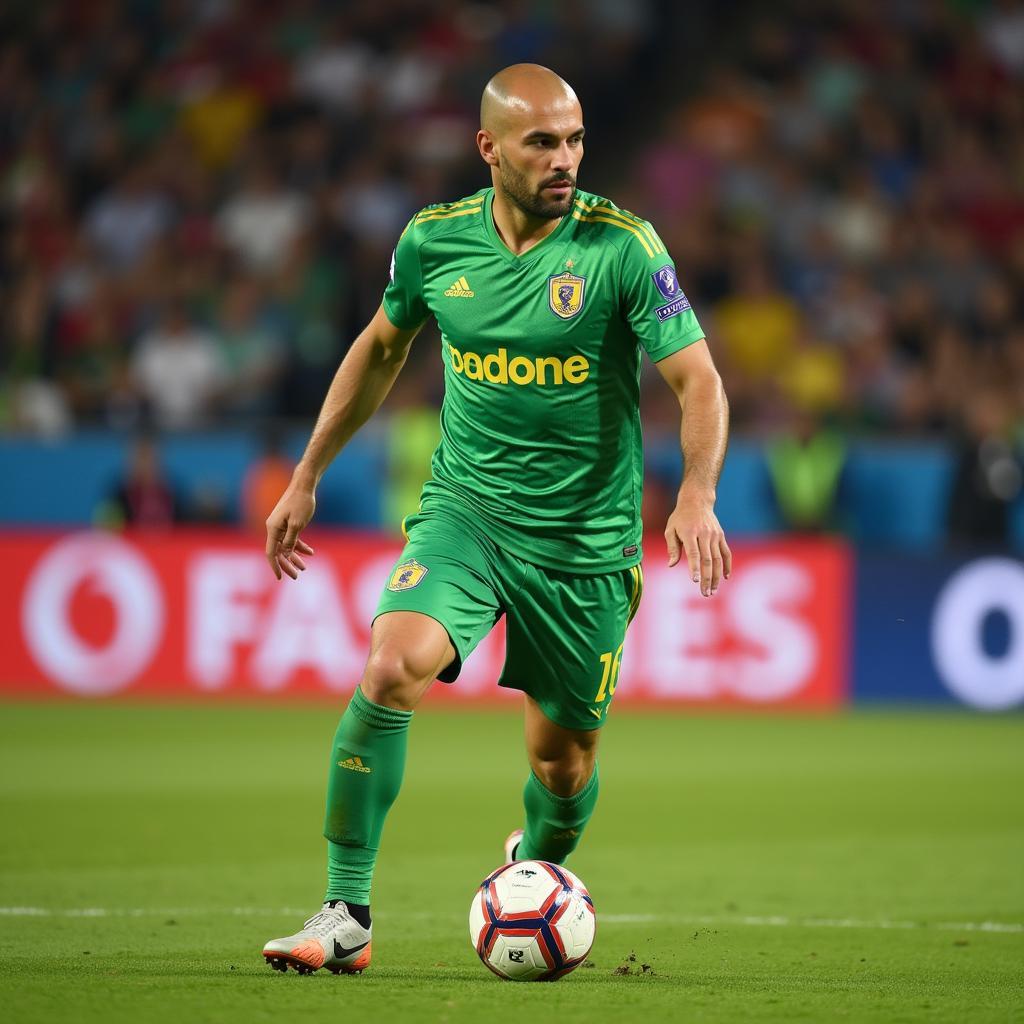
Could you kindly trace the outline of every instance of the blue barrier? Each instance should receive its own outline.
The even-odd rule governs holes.
[[[99,431],[84,431],[59,441],[0,437],[0,479],[4,480],[0,512],[0,525],[80,526],[92,523],[98,506],[110,493],[122,474],[132,440],[121,434]],[[161,461],[176,490],[187,500],[204,493],[219,497],[230,520],[238,520],[244,472],[260,455],[259,439],[252,431],[218,431],[165,436],[159,443]],[[385,470],[385,449],[382,428],[372,425],[349,444],[326,473],[318,492],[319,515],[322,522],[356,526],[378,525],[381,518],[381,484]],[[309,434],[308,427],[292,431],[284,440],[284,451],[295,460],[300,456]]]
[[[844,488],[844,524],[853,542],[910,552],[938,550],[945,535],[945,514],[952,467],[950,451],[940,442],[860,442],[852,443]],[[0,437],[0,475],[4,489],[0,510],[0,525],[78,526],[92,522],[96,509],[121,474],[130,441],[122,434],[85,430],[60,441]],[[185,497],[206,493],[220,497],[230,519],[237,519],[244,471],[259,455],[259,440],[255,432],[236,430],[165,436],[160,442],[161,457],[175,484]],[[387,462],[387,420],[368,423],[334,462],[318,491],[318,521],[325,524],[393,528],[397,525],[382,521]],[[719,517],[730,535],[771,535],[782,528],[773,504],[761,441],[749,438],[733,438],[719,486]],[[646,439],[647,470],[674,489],[682,466],[676,436],[653,434]],[[299,457],[308,436],[308,426],[290,431],[283,447],[294,459]],[[1014,508],[1014,548],[1024,552],[1024,499]]]

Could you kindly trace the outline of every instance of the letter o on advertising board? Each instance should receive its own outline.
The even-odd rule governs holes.
[[[43,556],[29,580],[22,610],[23,630],[29,650],[37,664],[63,688],[84,696],[100,696],[114,693],[132,682],[151,662],[163,633],[164,604],[158,580],[151,567],[131,545],[115,537],[79,533],[59,542]],[[115,611],[115,627],[109,640],[102,648],[86,642],[76,632],[70,618],[70,601],[76,589],[87,581],[110,601]]]
[[[986,558],[969,563],[951,576],[938,596],[931,623],[931,648],[937,672],[948,689],[967,705],[987,710],[999,710],[1011,707],[1024,700],[1024,565],[1007,558]],[[985,651],[981,637],[984,619],[993,612],[1002,612],[1010,622],[1010,639],[1006,651],[997,657]]]

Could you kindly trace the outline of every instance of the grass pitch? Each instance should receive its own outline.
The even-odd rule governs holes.
[[[466,914],[476,882],[500,861],[500,841],[519,818],[524,767],[518,718],[507,714],[421,711],[414,722],[406,783],[385,832],[375,897],[374,964],[360,977],[274,973],[259,956],[263,939],[292,931],[319,905],[323,882],[322,802],[325,762],[338,711],[331,707],[21,705],[0,708],[0,963],[0,1004],[7,1022],[287,1022],[296,1020],[552,1022],[713,1021],[1024,1021],[1024,718],[882,712],[834,718],[728,717],[617,714],[603,736],[601,799],[585,842],[570,863],[594,894],[599,924],[591,965],[552,986],[500,983],[479,964],[469,944]]]

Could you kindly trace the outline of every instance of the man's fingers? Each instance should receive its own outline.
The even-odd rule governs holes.
[[[292,492],[288,489],[266,521],[267,534],[266,557],[278,581],[285,575],[296,580],[299,573],[307,568],[303,557],[313,555],[313,548],[300,538],[300,534],[312,517],[315,503],[311,496]]]
[[[267,526],[267,539],[265,552],[268,559],[272,558],[275,551],[286,528],[285,524],[273,524],[268,521]]]
[[[293,551],[289,557],[291,564],[301,571],[306,570],[306,565],[303,559],[294,551]]]
[[[700,578],[700,556],[698,547],[696,537],[691,536],[683,538],[683,544],[687,558],[691,579],[695,582],[699,582]]]
[[[710,595],[714,595],[721,581],[723,569],[723,557],[721,547],[721,541],[713,542],[711,546],[712,564],[712,572],[710,584]]]
[[[699,575],[700,589],[703,596],[710,596],[713,571],[713,561],[709,539],[706,535],[700,534],[696,539],[696,546],[699,553]]]
[[[729,579],[732,571],[732,556],[731,551],[724,537],[720,543],[723,555],[723,575],[725,579]]]
[[[280,525],[272,524],[268,522],[267,527],[267,540],[265,552],[267,560],[275,574],[277,579],[281,579],[281,572],[277,560],[281,536],[285,531],[285,525]]]
[[[667,545],[669,558],[668,563],[669,568],[676,565],[679,560],[680,554],[680,550],[678,538],[673,528],[669,527],[665,534]]]
[[[279,570],[278,579],[280,579],[280,571],[294,579],[298,579],[298,571],[288,559],[282,554],[277,557],[277,563]]]
[[[300,530],[297,524],[289,521],[288,527],[286,531],[282,542],[281,547],[284,552],[289,553],[293,551],[297,542]]]

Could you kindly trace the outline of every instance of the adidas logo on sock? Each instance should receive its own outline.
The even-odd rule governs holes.
[[[364,765],[361,758],[357,755],[353,755],[341,761],[337,762],[339,766],[354,771],[365,773],[369,773],[373,770],[369,767]]]
[[[475,296],[475,292],[471,290],[468,281],[465,276],[461,276],[447,289],[442,293],[447,297],[462,297],[471,298]]]

